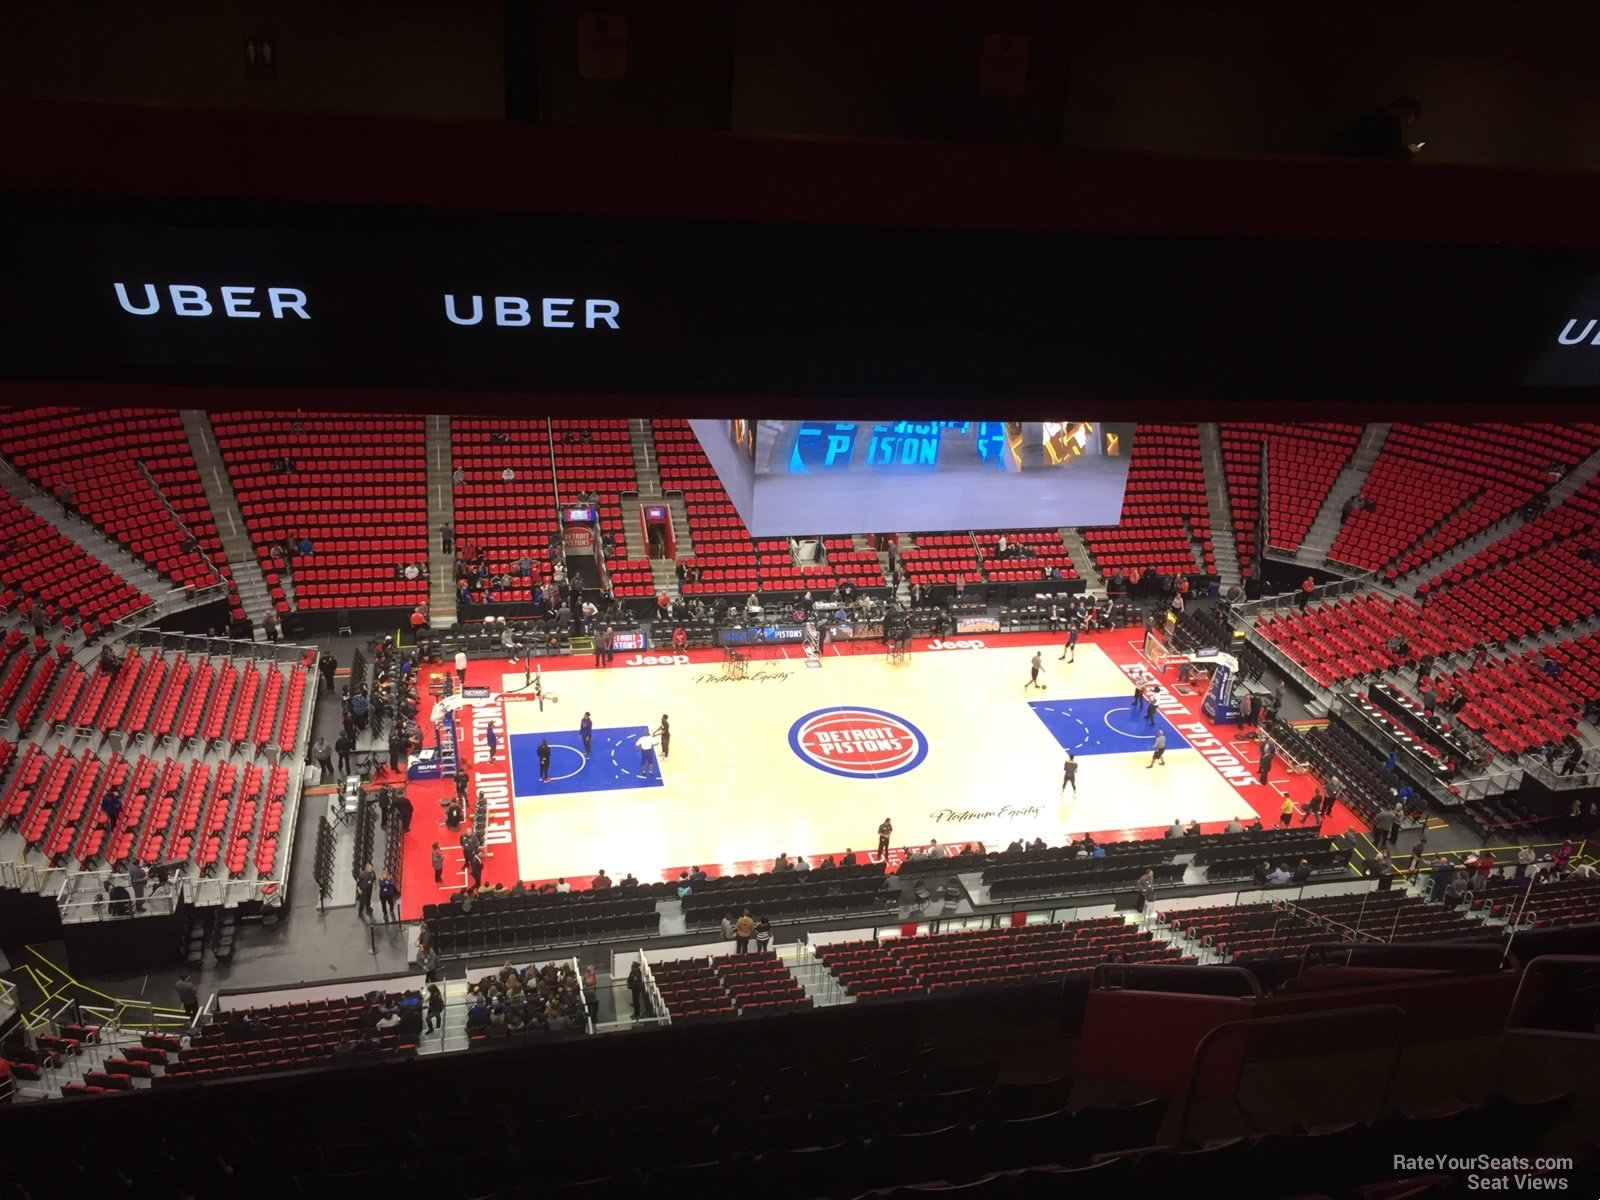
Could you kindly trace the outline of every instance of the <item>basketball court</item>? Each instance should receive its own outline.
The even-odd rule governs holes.
[[[1088,832],[1116,840],[1156,834],[1176,819],[1218,830],[1233,818],[1276,820],[1285,794],[1304,802],[1313,785],[1276,765],[1265,787],[1256,779],[1255,746],[1231,726],[1214,728],[1198,715],[1201,688],[1180,689],[1169,670],[1154,718],[1132,706],[1135,681],[1148,678],[1133,629],[1083,639],[1072,663],[1059,661],[1060,642],[1035,635],[991,635],[954,642],[918,640],[912,653],[892,662],[878,646],[829,647],[819,666],[809,666],[798,648],[765,648],[740,679],[727,678],[720,652],[618,654],[607,670],[582,657],[543,662],[543,701],[530,686],[525,664],[485,661],[468,668],[472,683],[489,683],[492,696],[463,710],[458,722],[464,758],[490,812],[486,883],[564,879],[580,887],[599,870],[657,880],[697,864],[713,874],[766,867],[779,852],[809,856],[876,851],[876,827],[887,816],[895,822],[892,850],[980,842],[991,849],[1040,836],[1053,846]],[[413,912],[465,883],[455,837],[436,824],[435,805],[419,799],[409,850],[405,910]],[[653,770],[645,765],[637,740],[659,727],[663,713],[670,719],[671,741]],[[435,888],[426,860],[435,836],[448,857],[444,883]],[[1067,749],[1078,759],[1077,793],[1061,788]],[[1034,650],[1044,653],[1043,690],[1026,687]],[[1166,736],[1165,764],[1150,765],[1157,731]],[[586,711],[594,725],[587,754],[578,729]],[[548,779],[540,778],[539,746],[550,744]]]

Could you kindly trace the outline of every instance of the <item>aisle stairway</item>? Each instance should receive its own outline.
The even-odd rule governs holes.
[[[454,576],[454,553],[444,552],[440,529],[447,524],[454,525],[454,492],[451,478],[453,470],[450,418],[446,415],[430,415],[425,418],[426,432],[429,569],[429,617],[433,629],[449,629],[458,621],[457,598]]]
[[[1310,566],[1325,566],[1328,553],[1342,526],[1344,505],[1360,491],[1372,469],[1392,427],[1392,423],[1368,423],[1345,466],[1335,480],[1295,555],[1295,561]]]
[[[1551,488],[1547,494],[1548,507],[1552,508],[1568,499],[1600,472],[1600,450],[1575,467]]]
[[[679,559],[692,553],[688,534],[686,513],[682,511],[681,496],[677,507],[672,506],[664,494],[657,465],[650,421],[645,418],[632,418],[629,423],[630,443],[638,488],[638,492],[624,492],[621,497],[623,529],[631,558],[638,559],[647,556],[649,546],[640,509],[644,506],[668,505],[672,510]],[[679,590],[673,560],[650,558],[652,582],[656,592],[677,596]]]
[[[1229,499],[1226,487],[1226,473],[1217,423],[1209,422],[1198,425],[1198,432],[1204,476],[1213,553],[1222,591],[1241,586],[1242,580]]]
[[[244,611],[252,626],[254,640],[265,641],[263,620],[273,609],[273,601],[208,418],[204,411],[189,409],[180,413],[196,468]]]
[[[1083,580],[1087,589],[1093,591],[1101,591],[1104,586],[1104,581],[1089,555],[1080,528],[1063,527],[1058,530],[1079,578]]]
[[[809,943],[790,944],[777,947],[777,955],[816,1006],[821,1007],[856,1003],[856,998],[848,994],[832,975],[828,968],[811,955]]]

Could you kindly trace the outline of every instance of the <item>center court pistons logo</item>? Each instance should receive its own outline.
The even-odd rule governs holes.
[[[880,779],[902,774],[917,767],[927,756],[928,743],[922,732],[906,720],[885,711],[861,707],[837,707],[811,712],[797,719],[789,731],[790,746],[801,759],[820,770],[848,778]]]

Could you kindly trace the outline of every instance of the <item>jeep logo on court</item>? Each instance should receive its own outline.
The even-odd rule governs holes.
[[[934,640],[929,643],[928,650],[959,650],[986,649],[986,643],[980,639],[970,639],[968,640]]]
[[[796,720],[789,731],[790,746],[802,760],[823,771],[848,778],[879,779],[902,774],[917,767],[927,756],[928,742],[920,730],[902,718],[885,711],[861,707],[839,707],[811,712]]]
[[[635,654],[623,660],[623,665],[655,665],[659,666],[676,665],[687,665],[690,661],[689,656],[680,654],[668,655],[655,655]]]

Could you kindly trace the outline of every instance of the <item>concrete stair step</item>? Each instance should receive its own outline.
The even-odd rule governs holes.
[[[681,492],[673,492],[665,495],[665,502],[672,517],[673,529],[677,545],[677,553],[680,558],[693,555],[695,551],[685,502]]]
[[[1294,556],[1296,562],[1314,566],[1326,563],[1328,554],[1343,524],[1343,508],[1350,498],[1359,493],[1380,453],[1391,428],[1391,423],[1373,423],[1366,426],[1350,458],[1340,472],[1322,503],[1305,538]]]
[[[446,525],[454,526],[454,486],[452,480],[454,465],[451,420],[448,415],[435,414],[427,416],[425,424],[427,473],[429,570],[429,621],[434,628],[448,629],[458,621],[457,594],[454,582],[454,551],[446,553],[440,530]]]
[[[1225,589],[1241,586],[1242,580],[1226,483],[1226,474],[1217,423],[1207,422],[1198,426],[1201,458],[1205,477],[1205,487],[1213,555],[1221,585]]]
[[[1092,591],[1104,587],[1104,581],[1100,572],[1096,569],[1084,543],[1081,530],[1069,527],[1060,527],[1058,533],[1067,549],[1069,556],[1078,575]]]
[[[269,590],[207,415],[202,410],[180,410],[188,442],[241,604],[253,626],[256,640],[264,640],[263,620],[272,607]]]

